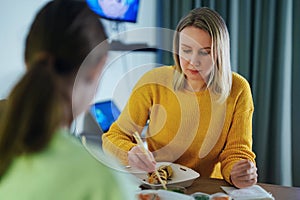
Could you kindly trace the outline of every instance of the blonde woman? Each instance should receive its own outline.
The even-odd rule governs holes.
[[[173,53],[175,65],[156,68],[145,74],[138,82],[133,91],[127,104],[122,113],[107,133],[103,135],[103,147],[106,152],[115,156],[124,164],[150,172],[154,170],[157,161],[167,161],[177,163],[194,169],[203,177],[223,178],[228,182],[239,188],[250,186],[257,182],[257,170],[255,164],[255,155],[252,150],[252,117],[254,109],[251,92],[248,82],[240,75],[231,71],[230,56],[229,34],[225,23],[219,14],[208,8],[196,8],[180,21],[174,34]],[[150,156],[144,154],[133,138],[132,133],[136,131],[140,133],[149,119],[149,123],[146,135],[146,140]]]

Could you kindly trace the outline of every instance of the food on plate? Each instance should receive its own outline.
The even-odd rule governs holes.
[[[170,179],[173,174],[173,170],[171,166],[169,165],[161,165],[157,170],[158,174],[159,174],[162,181],[166,184],[167,184],[167,181],[170,180]],[[151,172],[153,173],[148,173],[148,182],[151,184],[160,184],[160,182],[155,172]]]
[[[211,200],[231,200],[231,197],[224,193],[216,193],[211,195]]]
[[[209,200],[210,197],[207,195],[197,195],[199,196],[194,196],[194,199],[197,200]]]
[[[177,185],[170,185],[167,187],[167,191],[175,192],[178,193],[185,194],[187,190],[185,189],[187,188]]]
[[[207,194],[201,193],[203,194],[198,193],[200,194],[194,194],[193,196],[195,200],[210,200],[210,196]]]
[[[232,199],[228,196],[221,196],[217,197],[212,197],[211,200],[228,200]]]
[[[160,200],[160,198],[157,193],[149,193],[145,194],[138,194],[138,200]]]

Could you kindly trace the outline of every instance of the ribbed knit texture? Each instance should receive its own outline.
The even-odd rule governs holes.
[[[179,91],[174,91],[172,85],[174,70],[174,66],[166,66],[153,69],[145,74],[138,82],[133,91],[126,106],[120,116],[112,126],[108,132],[103,135],[103,148],[106,152],[118,157],[123,164],[127,165],[127,153],[135,144],[132,134],[135,131],[141,132],[143,127],[149,118],[149,124],[146,135],[147,144],[149,149],[154,154],[156,161],[165,161],[174,162],[191,168],[199,172],[201,176],[206,177],[223,178],[230,183],[230,172],[232,167],[235,162],[241,159],[249,159],[254,163],[255,155],[252,151],[252,117],[254,109],[251,92],[248,82],[240,75],[233,73],[233,81],[230,95],[225,103],[221,104],[216,102],[214,96],[208,89],[200,92],[193,92],[185,90]],[[218,163],[222,163],[220,168]]]

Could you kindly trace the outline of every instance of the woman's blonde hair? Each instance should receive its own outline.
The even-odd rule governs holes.
[[[197,8],[190,11],[188,15],[181,19],[181,20],[177,26],[176,31],[174,35],[173,46],[173,59],[174,57],[176,71],[173,83],[174,85],[174,89],[178,90],[183,88],[185,83],[185,77],[183,73],[180,65],[179,56],[179,42],[180,32],[185,28],[191,26],[198,28],[207,32],[211,37],[212,43],[212,47],[211,45],[213,59],[215,62],[213,69],[207,82],[207,86],[214,94],[218,96],[218,101],[224,102],[229,95],[231,89],[232,81],[232,76],[230,60],[230,42],[229,35],[226,24],[220,15],[216,12],[208,8],[204,7],[202,8]]]

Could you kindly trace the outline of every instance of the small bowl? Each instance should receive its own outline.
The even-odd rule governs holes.
[[[224,193],[216,193],[211,195],[211,200],[225,199],[230,200],[231,200],[231,197],[228,195]]]
[[[205,193],[199,192],[195,192],[197,193],[193,193],[191,196],[196,200],[210,200],[210,195]]]
[[[178,192],[176,193],[186,194],[187,189],[185,187],[174,185],[170,185],[168,186],[167,184],[167,191]],[[162,187],[161,189],[163,189]]]

